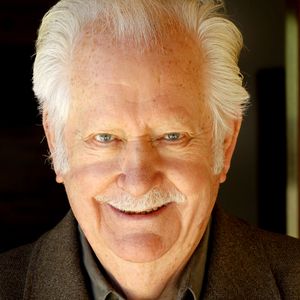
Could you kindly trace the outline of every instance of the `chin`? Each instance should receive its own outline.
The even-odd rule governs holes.
[[[118,257],[124,260],[139,263],[145,263],[157,260],[167,253],[174,245],[178,240],[181,230],[181,223],[175,203],[171,204],[150,213],[144,214],[128,214],[111,207],[110,205],[101,205],[101,210],[100,225],[98,233],[102,243],[101,244],[99,239],[99,244],[113,252]]]
[[[130,262],[139,263],[146,263],[154,261],[159,259],[171,248],[164,244],[162,237],[156,234],[150,233],[138,233],[134,234],[129,234],[125,236],[114,245],[112,245],[111,249],[117,256],[123,260]]]

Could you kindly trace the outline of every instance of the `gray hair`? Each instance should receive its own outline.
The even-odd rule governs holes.
[[[228,130],[228,120],[241,118],[245,109],[249,96],[242,84],[243,79],[238,66],[238,59],[243,43],[241,34],[234,24],[219,12],[223,9],[222,1],[212,0],[60,0],[44,17],[40,27],[36,44],[36,54],[33,73],[33,88],[39,103],[40,112],[47,114],[49,126],[54,135],[56,146],[52,154],[54,168],[63,173],[68,170],[68,162],[64,142],[64,129],[68,116],[70,104],[70,68],[73,51],[79,36],[87,25],[95,21],[99,22],[104,31],[109,32],[116,41],[129,37],[138,44],[145,45],[150,41],[158,37],[163,28],[167,26],[167,21],[179,24],[189,32],[195,33],[201,45],[208,68],[209,94],[208,104],[211,111],[213,122],[214,146],[215,159],[214,164],[214,173],[219,173],[223,166],[223,143],[224,136]]]

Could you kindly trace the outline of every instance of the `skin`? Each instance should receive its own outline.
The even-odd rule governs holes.
[[[224,138],[224,170],[219,174],[213,174],[212,137],[212,121],[206,103],[207,96],[206,67],[200,48],[190,35],[177,32],[176,37],[172,35],[165,39],[161,49],[146,50],[142,53],[127,43],[116,45],[105,35],[93,35],[88,27],[80,40],[74,52],[71,75],[72,104],[65,130],[65,142],[68,155],[69,171],[64,174],[57,172],[57,181],[64,183],[73,212],[95,253],[118,290],[129,299],[155,299],[170,297],[175,288],[180,273],[200,241],[208,223],[216,198],[220,182],[225,180],[241,121],[231,121],[232,133]],[[178,204],[173,203],[159,210],[154,214],[140,216],[124,214],[113,209],[108,205],[97,203],[95,195],[108,195],[129,194],[135,198],[148,193],[154,186],[166,190],[175,189],[185,195],[186,202]],[[44,125],[50,148],[55,149],[53,134],[49,129],[46,114],[44,114]],[[109,142],[103,142],[103,134],[109,134]],[[179,133],[173,141],[168,133]]]

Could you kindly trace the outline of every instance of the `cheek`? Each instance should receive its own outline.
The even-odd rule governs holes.
[[[76,217],[80,224],[89,224],[96,220],[99,220],[99,207],[94,198],[94,196],[101,193],[111,185],[115,180],[116,174],[113,162],[102,162],[100,163],[94,163],[87,165],[78,166],[71,169],[63,178],[66,191],[72,209]]]
[[[203,226],[203,222],[206,222],[208,219],[216,199],[219,185],[216,176],[213,175],[210,164],[202,161],[173,161],[168,163],[168,172],[167,174],[168,180],[172,182],[176,187],[179,190],[187,197],[187,201],[180,208],[180,213],[183,227],[185,228],[183,233],[188,234],[188,232],[192,227],[196,230]]]
[[[164,165],[165,172],[165,176],[184,194],[189,197],[199,193],[203,190],[209,189],[209,187],[214,183],[214,178],[211,167],[209,161],[201,160],[185,160],[173,159],[171,160],[165,160]]]
[[[88,193],[103,189],[113,181],[117,173],[117,165],[111,161],[103,162],[88,163],[80,165],[75,166],[71,166],[71,170],[67,175],[64,181],[77,190],[78,189],[82,190]]]

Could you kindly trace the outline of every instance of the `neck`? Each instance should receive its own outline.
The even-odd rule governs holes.
[[[142,263],[136,263],[125,261],[115,256],[113,260],[111,254],[109,262],[102,258],[98,257],[115,287],[121,291],[125,295],[127,299],[131,300],[140,299],[138,300],[163,299],[175,299],[174,295],[177,291],[177,286],[178,280],[182,271],[193,251],[188,255],[186,260],[179,262],[180,255],[168,261],[166,258],[162,258],[154,262]]]

